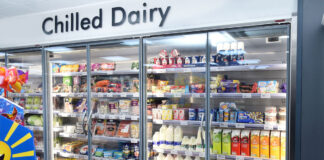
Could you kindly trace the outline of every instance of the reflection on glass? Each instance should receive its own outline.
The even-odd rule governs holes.
[[[52,128],[54,140],[53,139],[54,148],[57,152],[54,156],[55,159],[70,158],[76,157],[80,159],[87,159],[87,150],[88,146],[87,142],[87,124],[86,113],[88,108],[86,95],[87,89],[86,59],[86,51],[85,47],[74,48],[62,47],[52,47],[44,49],[48,52],[49,58],[49,66],[51,70],[51,89],[52,101],[51,101],[53,116],[53,128]]]
[[[207,38],[206,34],[189,34],[185,35],[162,37],[157,37],[145,39],[146,51],[147,58],[146,63],[147,69],[147,101],[148,117],[152,116],[153,121],[152,134],[147,134],[147,139],[152,138],[149,136],[153,135],[152,139],[153,143],[148,142],[148,154],[152,149],[155,154],[149,154],[149,158],[166,159],[197,159],[204,154],[205,148],[205,127],[203,124],[205,117],[205,86],[206,44]],[[148,130],[150,126],[148,121]]]
[[[93,114],[92,123],[93,131],[92,146],[94,150],[97,150],[93,156],[94,157],[104,157],[104,154],[110,154],[110,157],[117,159],[139,159],[139,93],[139,53],[138,40],[126,40],[119,43],[103,45],[91,46],[91,74],[92,104]]]
[[[42,60],[40,51],[35,51],[33,52],[11,53],[7,53],[8,61],[7,68],[16,68],[18,72],[19,76],[24,76],[26,80],[20,79],[24,82],[22,86],[13,86],[12,89],[14,93],[8,93],[8,98],[13,100],[16,103],[23,107],[25,115],[24,114],[25,125],[34,131],[34,141],[36,148],[36,156],[43,160],[43,152],[42,152],[44,148],[42,127],[43,127],[43,120],[42,92]],[[1,66],[4,66],[4,55],[0,54],[1,62]]]

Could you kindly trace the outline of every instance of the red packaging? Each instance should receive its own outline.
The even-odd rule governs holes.
[[[250,130],[243,130],[241,133],[241,155],[244,156],[250,156]]]
[[[167,58],[162,58],[162,61],[161,62],[163,66],[168,65],[169,64],[168,60],[170,59]]]
[[[186,118],[185,109],[178,109],[178,117],[179,115],[178,120],[186,120]]]
[[[168,55],[166,50],[164,49],[165,50],[161,50],[159,53],[159,57],[162,58],[168,58]]]
[[[180,54],[177,49],[173,49],[171,52],[171,56],[174,57],[179,57],[180,55]]]
[[[154,60],[154,64],[157,65],[161,65],[161,61],[160,58],[155,57]]]
[[[240,130],[232,130],[231,141],[231,150],[232,148],[231,153],[233,155],[240,155],[241,151],[240,138]]]
[[[179,110],[177,109],[173,109],[173,120],[179,120]]]
[[[111,63],[102,63],[100,66],[100,70],[104,71],[115,70],[115,63],[113,62]]]
[[[181,65],[184,64],[184,58],[182,57],[178,57],[176,61],[176,65],[177,64]]]
[[[172,65],[176,64],[175,61],[176,59],[172,57],[170,57],[169,60],[169,65]]]

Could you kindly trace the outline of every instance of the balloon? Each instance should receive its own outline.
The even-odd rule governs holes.
[[[15,84],[18,79],[18,73],[16,68],[12,68],[8,69],[8,83],[12,85]]]
[[[17,70],[18,74],[18,81],[22,84],[23,84],[27,83],[28,79],[28,72],[29,74],[28,70],[26,73],[21,70]]]

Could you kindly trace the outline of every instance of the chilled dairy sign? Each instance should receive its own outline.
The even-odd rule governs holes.
[[[78,12],[69,13],[64,16],[60,16],[56,15],[49,17],[45,18],[42,23],[42,29],[45,34],[49,35],[58,33],[73,32],[83,30],[87,30],[91,28],[96,29],[101,29],[105,27],[104,24],[109,24],[113,27],[118,27],[123,25],[127,23],[131,25],[143,24],[148,23],[154,23],[158,20],[160,22],[156,23],[159,27],[163,27],[164,24],[171,9],[171,5],[165,8],[148,8],[147,3],[143,3],[143,9],[139,10],[132,10],[128,11],[122,7],[115,7],[111,8],[111,17],[106,19],[105,15],[105,11],[101,8],[98,9],[97,15],[90,17],[85,16]],[[102,23],[105,21],[110,21],[110,23]]]

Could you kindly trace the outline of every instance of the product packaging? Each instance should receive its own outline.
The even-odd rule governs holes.
[[[222,129],[217,129],[216,127],[213,131],[212,138],[213,144],[213,148],[212,150],[214,154],[222,154]]]
[[[278,131],[273,131],[271,132],[270,141],[270,158],[274,160],[279,160],[280,158],[280,132]]]
[[[227,129],[224,129],[222,135],[222,154],[225,155],[231,155],[231,130]]]
[[[243,130],[241,133],[241,155],[244,156],[250,156],[250,130]]]
[[[252,130],[251,133],[251,156],[254,157],[260,157],[260,131],[258,130]]]
[[[269,156],[270,152],[269,154],[270,150],[270,132],[268,131],[261,131],[260,142],[260,157],[263,158],[267,158],[271,157]]]
[[[240,140],[240,135],[241,133],[240,132],[242,131],[238,130],[232,130],[231,141],[232,139],[231,144],[231,150],[232,148],[231,154],[234,155],[240,155],[241,151]]]
[[[280,151],[280,160],[286,160],[286,132],[281,132],[280,135],[281,133],[280,142],[280,146],[281,144]]]

